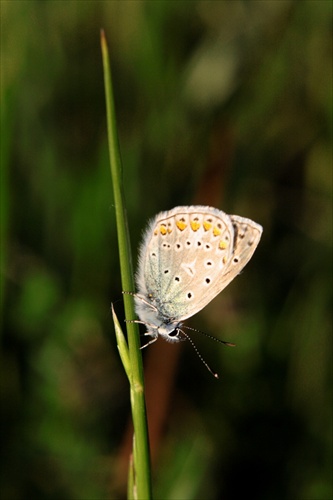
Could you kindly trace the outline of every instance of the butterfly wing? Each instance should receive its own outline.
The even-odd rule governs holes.
[[[262,227],[250,220],[235,216],[230,216],[219,210],[210,207],[195,206],[191,207],[178,207],[170,211],[159,213],[151,223],[146,233],[140,254],[139,267],[137,278],[139,293],[154,304],[163,317],[182,321],[199,311],[230,283],[246,264],[251,257],[260,239]]]

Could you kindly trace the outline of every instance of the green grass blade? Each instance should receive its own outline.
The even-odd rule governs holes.
[[[107,43],[103,30],[101,36],[101,42],[106,100],[108,140],[111,174],[113,186],[121,272],[122,287],[124,291],[134,291],[133,269],[130,248],[130,241],[126,216],[120,151],[117,132],[111,73]],[[144,391],[144,377],[138,327],[135,323],[128,322],[127,327],[129,360],[130,366],[130,378],[132,414],[135,438],[134,459],[135,488],[139,499],[149,500],[151,496],[151,479],[148,432]],[[130,294],[124,294],[125,315],[127,319],[132,320],[135,316],[133,298]]]
[[[131,371],[129,353],[128,346],[114,309],[113,304],[111,307],[113,320],[114,324],[117,342],[117,345],[120,357],[128,378],[131,382]]]

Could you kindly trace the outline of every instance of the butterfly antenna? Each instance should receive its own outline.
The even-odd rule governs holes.
[[[217,373],[213,371],[204,359],[200,353],[198,349],[191,338],[182,330],[179,330],[191,344],[202,363],[203,363],[211,374],[217,379],[219,379],[219,377]]]
[[[184,325],[181,326],[186,329],[197,332],[215,341],[230,347],[235,347],[236,345],[236,344],[229,342],[221,340],[200,330]]]

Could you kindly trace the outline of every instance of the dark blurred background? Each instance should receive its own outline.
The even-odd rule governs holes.
[[[332,500],[332,359],[331,355],[332,253],[332,161],[331,150],[332,68],[332,3],[328,1],[70,1],[1,1],[1,200],[2,430],[1,499],[82,500],[124,498],[131,437],[128,384],[118,356],[110,312],[111,300],[123,320],[114,208],[108,160],[103,80],[99,32],[104,27],[110,51],[134,263],[142,232],[148,219],[160,211],[187,204],[206,204],[255,220],[265,228],[256,253],[240,277],[188,324],[219,338],[237,343],[237,348],[226,348],[194,333],[192,337],[206,361],[221,375],[218,382],[209,374],[189,344],[169,345],[161,339],[144,352],[155,498],[161,499]]]

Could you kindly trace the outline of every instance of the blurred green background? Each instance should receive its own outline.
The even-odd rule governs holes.
[[[265,227],[261,243],[244,272],[211,304],[187,323],[238,346],[230,350],[194,333],[192,337],[206,361],[220,374],[220,381],[213,380],[188,343],[176,347],[160,340],[143,352],[146,369],[148,415],[151,437],[155,497],[161,499],[332,500],[332,359],[331,355],[332,253],[332,162],[331,149],[332,71],[332,2],[324,0],[246,1],[1,1],[1,204],[2,430],[1,499],[70,499],[79,500],[124,498],[131,437],[128,384],[117,353],[109,305],[113,300],[119,317],[123,318],[113,200],[108,161],[103,80],[99,35],[104,27],[111,54],[115,96],[134,262],[142,232],[148,219],[160,211],[184,204],[208,204],[255,220]]]

